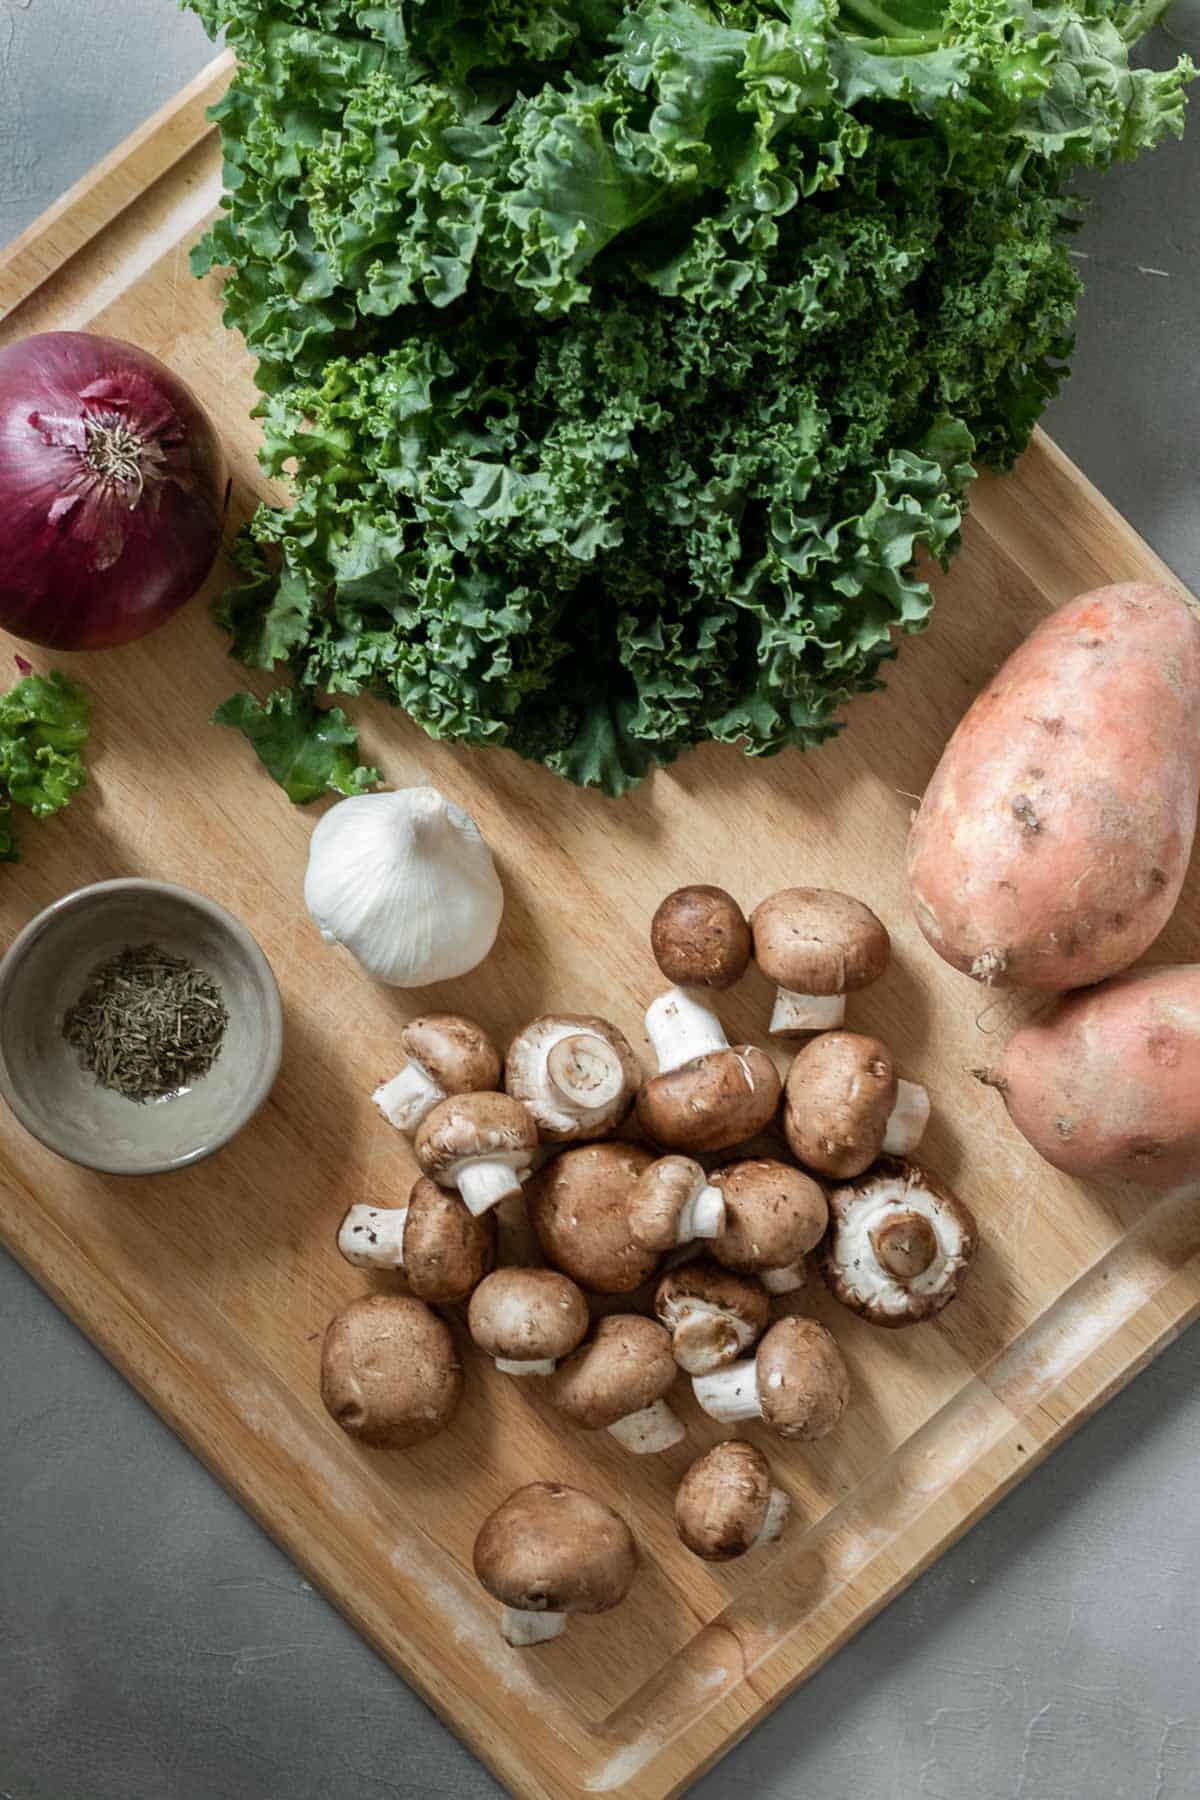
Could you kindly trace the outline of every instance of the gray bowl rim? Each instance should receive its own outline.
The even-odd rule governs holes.
[[[209,897],[175,883],[136,877],[124,877],[91,884],[67,893],[41,911],[21,929],[0,962],[0,1012],[4,1007],[17,969],[51,923],[66,912],[81,909],[100,896],[117,893],[163,895],[203,915],[236,943],[260,978],[266,1015],[266,1058],[261,1077],[246,1091],[242,1105],[209,1140],[193,1149],[157,1163],[132,1166],[118,1158],[106,1158],[102,1152],[86,1158],[70,1155],[43,1130],[12,1080],[0,1038],[0,1093],[23,1128],[53,1153],[74,1164],[103,1173],[130,1177],[153,1176],[189,1167],[222,1149],[247,1125],[264,1104],[278,1076],[283,1051],[283,1010],[277,980],[268,959],[250,930],[227,909]]]

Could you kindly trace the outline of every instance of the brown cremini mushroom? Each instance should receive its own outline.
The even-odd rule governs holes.
[[[755,1357],[693,1379],[693,1391],[700,1408],[722,1424],[735,1424],[758,1418],[779,1437],[811,1441],[821,1438],[835,1427],[848,1402],[850,1389],[848,1371],[832,1335],[815,1320],[792,1315],[776,1322],[761,1340]]]
[[[684,1430],[664,1398],[677,1377],[669,1334],[655,1322],[637,1314],[614,1314],[599,1319],[592,1337],[557,1367],[545,1386],[545,1397],[575,1423],[585,1430],[607,1429],[626,1449],[641,1454],[656,1453],[671,1448],[683,1438]]]
[[[440,1188],[426,1176],[414,1183],[406,1207],[378,1208],[363,1203],[349,1208],[338,1233],[338,1249],[348,1262],[363,1268],[403,1270],[413,1295],[432,1304],[464,1301],[495,1265],[496,1229],[493,1215],[473,1216],[458,1194]]]
[[[757,1275],[769,1293],[784,1294],[803,1286],[806,1278],[805,1257],[819,1242],[829,1221],[825,1195],[817,1183],[801,1171],[777,1160],[765,1158],[736,1162],[712,1173],[711,1180],[724,1197],[726,1213],[725,1229],[709,1246],[710,1255],[722,1266],[741,1274]]]
[[[720,1191],[711,1185],[702,1166],[691,1158],[673,1155],[655,1160],[639,1178],[633,1190],[629,1207],[630,1234],[635,1243],[645,1249],[661,1253],[696,1240],[717,1237],[724,1225],[724,1204]]]
[[[690,1375],[705,1374],[734,1362],[753,1345],[770,1324],[769,1297],[759,1281],[722,1268],[703,1258],[676,1267],[661,1278],[655,1294],[655,1313],[661,1323],[670,1332],[675,1362]]]
[[[660,903],[651,923],[652,950],[662,974],[673,984],[721,990],[732,986],[744,976],[751,956],[751,934],[748,922],[734,898],[719,886],[693,885],[675,890]]]
[[[589,1291],[608,1294],[629,1293],[656,1274],[660,1257],[635,1243],[630,1230],[630,1202],[636,1183],[655,1157],[641,1145],[610,1141],[570,1147],[548,1160],[530,1180],[526,1191],[529,1215],[546,1260]]]
[[[449,1423],[461,1399],[464,1375],[447,1325],[421,1300],[406,1295],[379,1294],[351,1300],[329,1323],[322,1343],[320,1384],[323,1403],[342,1429],[367,1445],[385,1448],[408,1448],[438,1434]]]
[[[477,1023],[461,1015],[435,1014],[416,1017],[400,1032],[400,1047],[408,1061],[400,1073],[376,1090],[373,1099],[385,1118],[400,1131],[411,1135],[438,1102],[454,1094],[498,1089],[501,1075],[501,1057],[491,1038]]]
[[[961,1276],[975,1252],[978,1231],[972,1213],[953,1193],[920,1166],[899,1158],[884,1158],[853,1182],[833,1189],[829,1199],[831,1227],[821,1252],[822,1273],[836,1298],[873,1324],[899,1328],[933,1316],[953,1299]]]
[[[457,1188],[470,1211],[477,1216],[521,1190],[521,1180],[530,1167],[538,1141],[536,1124],[520,1102],[502,1093],[475,1092],[453,1096],[437,1104],[422,1121],[414,1141],[414,1152],[423,1171],[443,1187]]]
[[[773,1484],[770,1466],[761,1451],[747,1441],[734,1439],[717,1444],[691,1465],[677,1490],[674,1509],[677,1534],[688,1549],[707,1562],[730,1561],[780,1538],[791,1511],[789,1494]]]
[[[529,1025],[511,1042],[505,1062],[506,1091],[527,1107],[544,1142],[562,1142],[606,1136],[618,1126],[630,1109],[642,1075],[634,1052],[620,1030],[604,1019],[581,1015],[562,1015],[542,1017]]]
[[[763,900],[750,917],[755,960],[778,990],[769,1030],[775,1035],[788,1036],[837,1027],[843,1022],[845,992],[866,987],[884,972],[890,957],[890,938],[884,925],[865,904],[839,891],[799,887],[782,890]]]
[[[729,1149],[766,1127],[778,1109],[782,1085],[774,1065],[764,1051],[752,1046],[729,1046],[719,1019],[697,996],[677,987],[658,997],[646,1013],[646,1029],[658,1062],[659,1073],[644,1085],[637,1099],[637,1116],[643,1132],[668,1150],[694,1153]]]
[[[571,1279],[553,1270],[536,1268],[507,1268],[493,1272],[473,1291],[467,1323],[474,1343],[493,1359],[501,1372],[519,1376],[552,1374],[557,1361],[578,1347],[588,1332],[590,1317],[585,1295]]]
[[[557,1483],[536,1482],[516,1491],[483,1522],[474,1546],[474,1569],[479,1582],[504,1608],[500,1629],[507,1644],[521,1648],[551,1640],[563,1631],[569,1614],[597,1614],[611,1609],[625,1597],[638,1567],[636,1545],[625,1521],[604,1503],[576,1489]]]
[[[862,1173],[881,1153],[907,1154],[918,1145],[929,1116],[929,1097],[923,1086],[898,1079],[890,1051],[879,1039],[859,1033],[832,1031],[817,1036],[795,1055],[785,1086],[784,1130],[790,1149],[799,1162],[825,1176],[845,1180]]]

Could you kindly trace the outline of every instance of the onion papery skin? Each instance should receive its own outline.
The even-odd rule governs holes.
[[[0,626],[24,640],[59,650],[93,650],[135,641],[168,619],[202,587],[220,549],[231,485],[226,456],[208,415],[188,386],[154,357],[134,345],[98,334],[50,331],[0,349]]]

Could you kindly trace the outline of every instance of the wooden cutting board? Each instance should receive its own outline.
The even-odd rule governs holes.
[[[324,949],[302,910],[301,887],[313,811],[292,809],[237,735],[207,724],[217,702],[246,681],[200,602],[143,644],[107,656],[58,658],[96,697],[92,784],[65,816],[25,831],[25,862],[0,874],[0,942],[55,897],[84,882],[134,873],[182,882],[216,896],[250,924],[276,967],[286,1005],[288,1041],[280,1083],[264,1112],[225,1153],[186,1173],[132,1183],[65,1165],[0,1117],[0,1233],[13,1252],[369,1639],[523,1800],[610,1793],[645,1800],[681,1792],[1200,1312],[1200,1205],[1078,1186],[1038,1163],[966,1070],[985,1059],[1008,1023],[1008,1007],[939,964],[909,921],[900,870],[909,814],[957,717],[985,678],[1045,611],[1089,584],[1168,573],[1063,456],[1040,437],[1011,478],[979,482],[963,545],[927,636],[906,643],[885,695],[858,702],[842,743],[757,764],[715,747],[692,754],[619,803],[576,791],[510,755],[438,746],[381,705],[359,704],[364,752],[395,785],[430,779],[473,813],[499,855],[508,905],[496,953],[474,976],[414,996],[373,988],[349,960]],[[361,1451],[328,1420],[316,1395],[319,1337],[333,1310],[369,1283],[335,1254],[336,1225],[351,1202],[400,1203],[414,1170],[407,1147],[372,1108],[371,1089],[398,1066],[398,1028],[416,1010],[464,1009],[502,1036],[540,1010],[608,1013],[640,1045],[642,1009],[661,985],[646,942],[650,912],[667,889],[689,880],[720,880],[748,906],[781,884],[828,882],[864,896],[895,932],[894,968],[852,1011],[852,1021],[882,1033],[936,1097],[926,1159],[969,1200],[983,1228],[979,1260],[960,1298],[939,1321],[896,1335],[862,1325],[814,1282],[797,1301],[835,1330],[852,1371],[855,1401],[836,1434],[812,1448],[761,1441],[795,1503],[795,1525],[777,1549],[722,1569],[698,1563],[674,1539],[671,1495],[689,1460],[719,1435],[679,1388],[688,1441],[670,1454],[635,1461],[606,1435],[577,1433],[469,1351],[466,1401],[451,1431],[410,1454]],[[203,115],[229,76],[223,58],[23,236],[0,263],[0,342],[46,328],[92,328],[133,339],[168,361],[200,391],[233,455],[239,516],[269,489],[256,469],[250,364],[238,339],[222,331],[218,283],[190,278],[186,252],[219,197],[219,146]],[[561,1478],[609,1498],[629,1518],[644,1552],[640,1581],[625,1607],[535,1651],[509,1652],[469,1568],[478,1523],[512,1488],[534,1477]],[[1200,890],[1195,881],[1157,951],[1176,959],[1200,958]],[[769,989],[752,974],[723,1009],[737,1037],[762,1035]]]

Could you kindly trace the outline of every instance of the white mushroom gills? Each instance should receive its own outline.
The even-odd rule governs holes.
[[[445,1091],[418,1061],[411,1061],[392,1079],[375,1090],[372,1099],[386,1120],[401,1132],[411,1135],[437,1103],[446,1097]]]
[[[528,1647],[556,1639],[563,1631],[568,1621],[565,1613],[548,1611],[542,1612],[530,1611],[504,1606],[501,1617],[501,1632],[505,1641],[512,1647]]]
[[[775,1297],[796,1291],[806,1285],[807,1273],[805,1262],[803,1258],[794,1264],[761,1272],[759,1278],[767,1292]]]
[[[677,1219],[675,1241],[677,1246],[699,1239],[710,1240],[719,1237],[725,1228],[725,1204],[721,1191],[707,1182],[702,1173],[681,1209]]]
[[[806,995],[779,987],[776,994],[769,1030],[772,1035],[796,1035],[821,1032],[839,1027],[845,1019],[845,995]]]
[[[749,1548],[758,1549],[775,1541],[781,1536],[790,1515],[791,1501],[787,1492],[774,1486],[770,1491],[767,1509],[763,1524]]]
[[[897,1083],[897,1099],[888,1120],[882,1147],[882,1154],[907,1157],[918,1147],[929,1120],[931,1109],[930,1097],[926,1089],[919,1084],[900,1079]]]
[[[344,1259],[358,1268],[403,1269],[403,1240],[408,1208],[383,1209],[361,1204],[349,1208],[338,1233],[338,1248]]]
[[[684,1428],[665,1400],[659,1398],[648,1406],[626,1416],[607,1428],[612,1436],[628,1450],[636,1454],[650,1454],[662,1452],[679,1443],[685,1436]]]
[[[516,1360],[497,1356],[494,1360],[496,1369],[504,1374],[521,1377],[528,1376],[548,1376],[553,1374],[556,1365],[553,1358],[545,1358],[526,1360]]]
[[[712,1373],[694,1378],[692,1384],[695,1399],[704,1412],[720,1423],[735,1424],[762,1417],[757,1378],[757,1363],[755,1358],[749,1358]]]
[[[521,1183],[530,1170],[531,1152],[523,1151],[500,1156],[494,1155],[463,1159],[448,1169],[442,1181],[457,1188],[469,1211],[477,1218],[501,1202],[520,1192]]]
[[[645,1028],[657,1061],[659,1074],[668,1073],[699,1057],[729,1048],[727,1038],[718,1016],[696,995],[684,987],[675,987],[657,997],[645,1014]]]
[[[736,1356],[753,1342],[754,1333],[750,1325],[736,1313],[709,1300],[688,1297],[678,1303],[675,1320],[670,1324],[673,1354],[678,1365],[689,1375],[701,1375],[728,1364],[732,1358],[722,1352],[722,1346],[732,1336]]]

